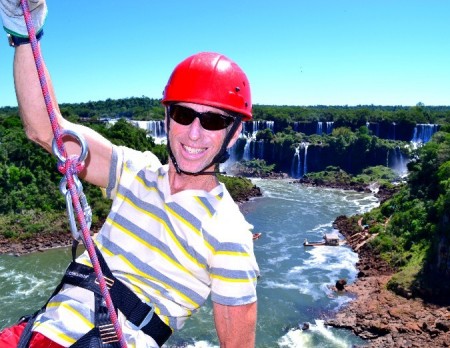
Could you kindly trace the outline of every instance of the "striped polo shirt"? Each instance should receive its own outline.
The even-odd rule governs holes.
[[[248,304],[256,301],[256,282],[259,272],[253,251],[251,227],[244,217],[222,183],[209,192],[201,190],[186,190],[171,195],[168,174],[168,165],[161,165],[156,156],[149,152],[144,153],[127,148],[114,146],[109,184],[106,190],[107,196],[113,200],[111,211],[96,239],[96,243],[114,275],[130,288],[144,301],[152,305],[162,320],[174,330],[180,329],[188,317],[197,311],[210,294],[213,302],[231,306]],[[69,346],[93,327],[94,297],[90,291],[66,285],[49,303],[45,312],[36,321],[33,330],[41,333],[63,346]],[[152,339],[135,328],[119,312],[119,318],[128,347],[152,347],[156,345]],[[90,265],[89,256],[85,253],[78,258],[77,262]]]

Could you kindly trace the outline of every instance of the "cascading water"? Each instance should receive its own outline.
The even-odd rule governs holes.
[[[297,144],[297,146],[295,146],[295,150],[294,155],[292,159],[291,170],[291,176],[295,178],[299,178],[301,175],[301,167],[300,148],[301,144]]]
[[[399,177],[404,177],[406,176],[408,171],[407,169],[408,157],[402,152],[400,147],[397,146],[393,151],[388,151],[387,154],[387,167],[391,168]]]
[[[333,129],[334,123],[335,122],[330,121],[328,122],[326,122],[326,132],[327,134],[331,134]]]
[[[266,123],[266,128],[270,129],[273,133],[274,131],[274,123],[275,125],[274,121],[265,121]]]
[[[247,160],[247,161],[251,159],[251,147],[252,137],[248,137],[247,136],[245,145],[244,147],[243,160]]]
[[[136,126],[147,131],[148,136],[154,137],[153,138],[156,144],[162,144],[166,143],[167,137],[167,135],[165,129],[165,124],[163,120],[140,121],[133,121],[132,119],[131,123]]]
[[[306,174],[308,172],[307,161],[307,155],[309,143],[302,142],[302,143],[296,145],[295,148],[294,154],[292,158],[291,169],[291,176],[295,178],[299,178]],[[303,162],[302,161],[301,149],[304,149]]]
[[[303,175],[307,174],[307,153],[309,144],[307,143],[302,143],[303,146],[305,150],[304,151],[304,160]]]
[[[321,135],[322,135],[322,128],[323,122],[319,121],[318,120],[316,130],[316,134]]]
[[[431,140],[431,136],[438,131],[439,125],[435,124],[418,124],[414,127],[413,136],[410,142],[415,143],[417,147],[419,144],[423,144]]]

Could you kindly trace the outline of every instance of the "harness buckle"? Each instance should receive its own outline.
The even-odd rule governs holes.
[[[109,278],[105,276],[104,275],[104,279],[106,284],[109,290],[110,289],[111,289],[114,284],[114,280]],[[95,284],[100,285],[98,279],[99,278],[95,278]]]
[[[100,335],[100,339],[101,339],[103,344],[107,344],[117,342],[119,341],[117,334],[113,325],[114,324],[106,324],[98,327]]]

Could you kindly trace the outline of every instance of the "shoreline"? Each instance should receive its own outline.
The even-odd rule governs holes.
[[[16,257],[35,252],[43,252],[47,250],[58,248],[69,247],[72,245],[72,236],[69,230],[65,232],[57,232],[49,234],[36,234],[35,236],[22,240],[14,240],[6,239],[4,236],[0,235],[0,255],[16,256]]]

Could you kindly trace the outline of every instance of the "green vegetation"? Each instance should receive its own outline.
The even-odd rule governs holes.
[[[313,184],[319,186],[345,187],[358,186],[365,187],[373,183],[376,183],[385,187],[392,187],[392,183],[397,179],[398,175],[390,168],[383,166],[368,167],[363,170],[361,174],[354,176],[335,166],[328,166],[324,171],[318,172],[313,172],[305,174],[301,181]]]
[[[417,105],[412,107],[400,106],[361,105],[356,107],[346,106],[328,106],[322,105],[303,107],[305,106],[282,106],[260,105],[254,105],[253,112],[255,119],[261,119],[289,123],[287,122],[333,121],[337,127],[344,125],[352,125],[352,128],[356,128],[369,122],[390,123],[395,122],[400,125],[423,123],[449,123],[449,106],[426,106],[419,102]]]
[[[235,164],[232,169],[234,171],[246,176],[251,177],[266,177],[270,175],[274,170],[275,164],[268,165],[265,160],[257,159],[252,160],[244,160]]]
[[[255,186],[249,179],[241,177],[228,176],[224,175],[219,175],[218,177],[219,181],[223,183],[227,188],[230,194],[235,200],[239,201],[244,199],[250,196]]]
[[[389,288],[401,292],[406,291],[413,294],[421,294],[427,289],[435,294],[438,289],[449,291],[450,261],[450,150],[450,132],[439,132],[434,137],[433,141],[428,143],[418,150],[418,155],[408,166],[409,171],[408,184],[403,186],[399,192],[376,209],[364,214],[362,223],[370,225],[370,233],[378,233],[377,237],[371,243],[371,247],[377,252],[393,267],[400,272],[388,284]],[[439,282],[434,281],[439,278]]]

